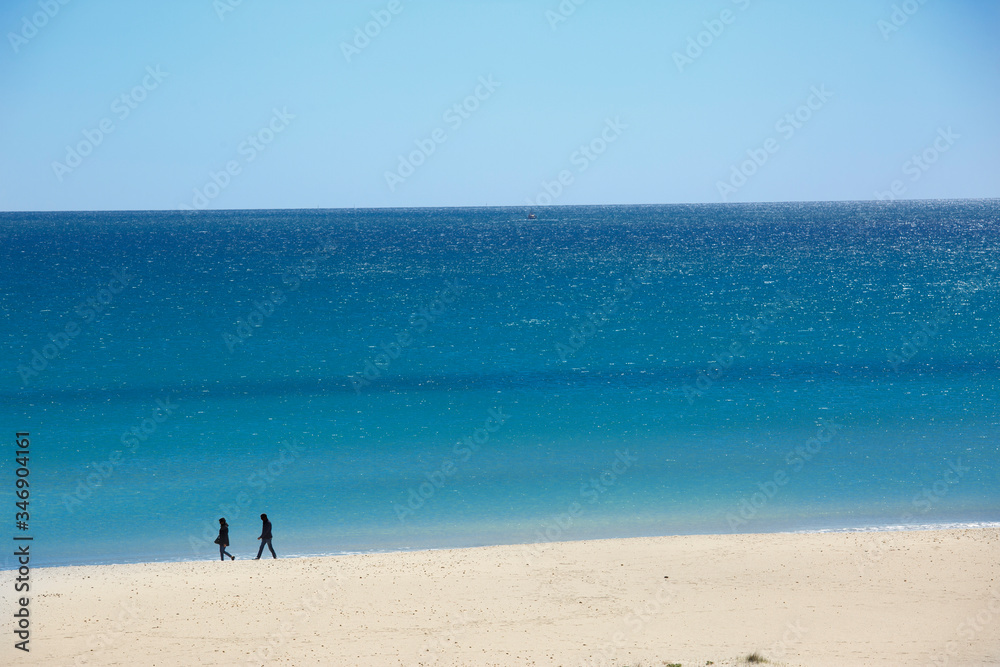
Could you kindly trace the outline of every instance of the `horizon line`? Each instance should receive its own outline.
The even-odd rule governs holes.
[[[420,206],[357,206],[262,208],[212,208],[188,210],[177,208],[125,209],[72,209],[0,210],[0,215],[34,213],[177,213],[187,216],[198,214],[225,212],[299,211],[377,211],[462,209],[518,209],[532,211],[552,209],[615,207],[689,207],[696,206],[733,207],[757,205],[800,204],[858,203],[891,205],[905,203],[936,202],[969,202],[1000,201],[1000,196],[989,197],[862,199],[798,200],[768,200],[737,202],[683,202],[661,203],[613,203],[591,204],[553,204],[538,206],[503,204]]]

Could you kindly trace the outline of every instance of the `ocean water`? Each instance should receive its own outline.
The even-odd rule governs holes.
[[[523,208],[1,214],[0,423],[6,432],[1,491],[8,509],[5,532],[14,534],[14,433],[30,431],[30,527],[35,565],[217,558],[216,519],[226,516],[237,557],[255,556],[261,511],[272,519],[278,556],[650,535],[972,525],[1000,521],[1000,201],[973,201],[543,208],[529,221]]]

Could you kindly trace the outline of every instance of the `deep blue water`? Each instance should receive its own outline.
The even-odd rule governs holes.
[[[544,208],[530,221],[522,209],[472,209],[75,213],[0,214],[2,396],[4,533],[14,534],[14,432],[31,432],[30,528],[36,565],[214,558],[217,517],[227,516],[237,557],[254,556],[262,511],[271,516],[279,555],[667,534],[836,529],[1000,521],[1000,281],[1000,201]]]

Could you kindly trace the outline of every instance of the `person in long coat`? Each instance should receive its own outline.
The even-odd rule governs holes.
[[[224,518],[220,518],[219,521],[220,525],[219,534],[216,541],[220,548],[220,559],[224,561],[226,556],[229,556],[231,560],[235,560],[235,557],[227,552],[225,548],[229,546],[229,527]]]

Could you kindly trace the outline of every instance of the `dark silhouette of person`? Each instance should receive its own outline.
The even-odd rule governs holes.
[[[271,543],[272,539],[272,524],[268,519],[266,514],[261,514],[260,517],[263,522],[262,533],[258,539],[262,541],[255,559],[259,559],[266,544],[272,555],[272,557],[276,559],[276,555]]]
[[[220,559],[224,561],[227,554],[231,560],[235,560],[235,557],[226,551],[226,547],[229,546],[229,527],[224,517],[218,520],[220,524],[219,535],[216,540],[216,542],[220,548]]]

